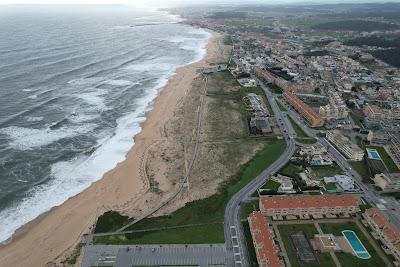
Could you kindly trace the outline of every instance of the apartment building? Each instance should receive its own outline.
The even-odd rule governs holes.
[[[320,127],[324,125],[324,119],[317,113],[311,108],[301,100],[293,93],[289,91],[285,90],[283,94],[284,99],[305,119],[310,126],[311,127]]]
[[[373,230],[373,234],[377,236],[381,241],[388,249],[395,258],[397,262],[400,262],[400,232],[384,215],[378,208],[371,208],[367,209],[363,216],[365,220],[372,229]]]
[[[340,133],[340,131],[336,130],[331,130],[326,132],[326,137],[334,146],[338,148],[338,150],[344,154],[348,159],[356,161],[360,161],[362,160],[364,155],[364,151],[355,144],[350,141],[347,137]]]
[[[311,215],[315,215],[322,216],[326,214],[339,214],[343,213],[352,214],[360,211],[357,197],[346,195],[314,195],[316,196],[308,195],[284,196],[276,196],[260,196],[259,204],[261,213],[265,216],[281,216],[294,215],[298,216]]]
[[[396,190],[400,190],[400,173],[381,173],[375,175],[374,178],[375,185],[379,187],[383,190],[385,191]]]
[[[400,118],[400,111],[395,109],[385,109],[375,105],[366,104],[365,106],[364,104],[363,111],[364,113],[367,117],[375,119],[396,119]]]
[[[348,109],[345,103],[341,97],[338,93],[333,91],[329,91],[329,104],[324,106],[320,106],[319,113],[323,118],[328,120],[333,119],[343,119],[348,117]]]
[[[248,218],[248,221],[253,241],[254,246],[256,253],[258,264],[261,267],[284,267],[285,265],[279,257],[278,254],[278,248],[274,241],[273,236],[273,231],[269,227],[268,220],[259,212],[253,211]]]

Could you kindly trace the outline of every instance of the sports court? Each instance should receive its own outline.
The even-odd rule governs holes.
[[[309,242],[305,233],[306,232],[300,231],[296,231],[291,233],[290,233],[289,237],[293,247],[296,253],[296,255],[299,261],[302,265],[313,264],[317,264],[318,260]]]

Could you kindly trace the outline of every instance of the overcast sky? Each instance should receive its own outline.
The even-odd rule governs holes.
[[[254,3],[264,3],[268,4],[287,3],[311,2],[326,3],[332,2],[339,3],[344,2],[348,3],[357,2],[384,2],[388,0],[0,0],[0,4],[122,4],[136,6],[147,6],[149,5],[153,6],[166,7],[173,5],[196,3],[196,4],[207,3],[236,3],[236,4],[249,2]],[[391,2],[398,2],[398,0],[391,0]]]

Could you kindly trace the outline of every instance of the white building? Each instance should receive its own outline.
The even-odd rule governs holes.
[[[334,176],[328,177],[324,177],[323,180],[325,184],[331,183],[335,183],[336,187],[340,190],[338,191],[356,191],[356,189],[354,181],[352,178],[346,175],[336,175]]]
[[[355,144],[350,141],[347,137],[340,133],[340,131],[336,130],[331,130],[326,132],[326,137],[333,145],[339,149],[339,151],[343,153],[348,159],[356,161],[360,161],[363,159],[364,155],[364,151]]]

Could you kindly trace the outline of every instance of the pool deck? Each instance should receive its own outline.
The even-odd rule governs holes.
[[[371,256],[360,239],[359,239],[357,235],[354,231],[350,230],[344,230],[343,229],[342,234],[349,244],[353,251],[356,257],[363,259],[367,259],[371,258]],[[364,250],[361,251],[354,248],[353,244],[346,234],[348,234],[346,233],[351,234],[356,238],[356,241],[358,241],[358,245]],[[359,256],[362,254],[366,255],[366,257]]]

